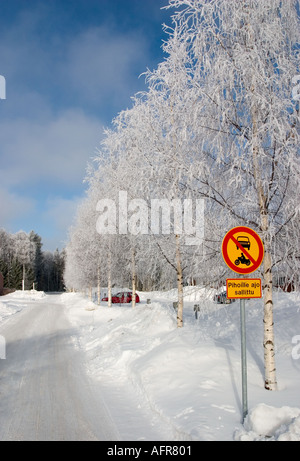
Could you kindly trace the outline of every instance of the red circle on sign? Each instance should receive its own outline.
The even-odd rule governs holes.
[[[223,240],[222,245],[222,251],[223,257],[225,261],[229,268],[235,272],[242,274],[248,274],[253,272],[261,265],[264,255],[264,249],[263,244],[260,238],[256,232],[249,228],[244,226],[240,226],[232,229],[226,234]],[[249,235],[254,238],[258,246],[258,257],[254,260],[244,248],[243,250],[248,257],[251,258],[252,266],[244,268],[238,267],[230,257],[228,253],[228,243],[234,238],[234,234],[239,233],[237,232],[242,232]]]

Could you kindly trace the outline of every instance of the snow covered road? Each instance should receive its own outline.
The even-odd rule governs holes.
[[[59,299],[59,295],[49,295],[42,300],[26,302],[27,307],[0,326],[0,333],[6,340],[6,360],[0,360],[0,440],[24,440],[28,441],[55,440],[119,440],[118,432],[99,396],[85,371],[83,353],[76,345],[78,339],[76,330],[70,324],[64,312],[64,308]]]

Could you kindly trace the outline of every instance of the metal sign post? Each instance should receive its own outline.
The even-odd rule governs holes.
[[[230,269],[237,273],[246,275],[255,271],[260,265],[264,256],[264,249],[262,241],[256,232],[249,228],[244,226],[240,226],[230,230],[225,236],[222,243],[222,252],[224,260]],[[241,339],[241,360],[242,382],[242,420],[243,424],[248,412],[247,383],[246,331],[245,312],[245,299],[252,298],[261,298],[261,279],[227,279],[226,284],[226,290],[227,298],[230,299],[240,298],[240,317]]]
[[[246,334],[245,311],[245,299],[240,299],[240,313],[241,335],[241,361],[242,367],[241,365],[242,375],[242,422],[243,422],[248,413],[247,385],[247,367],[246,344]]]

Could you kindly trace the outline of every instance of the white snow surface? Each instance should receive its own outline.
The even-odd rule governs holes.
[[[240,331],[240,301],[228,305],[216,304],[213,300],[214,291],[198,287],[185,287],[184,326],[178,330],[173,303],[176,299],[176,290],[165,292],[139,292],[141,302],[133,309],[130,304],[114,304],[109,308],[104,301],[99,306],[80,293],[61,293],[59,300],[80,340],[74,340],[74,347],[84,351],[86,373],[97,386],[112,418],[117,425],[121,440],[154,440],[155,434],[161,433],[161,441],[300,441],[300,294],[279,292],[274,293],[274,316],[278,391],[268,391],[264,389],[263,343],[263,299],[246,300],[248,414],[243,423],[241,414],[242,400]],[[35,291],[25,292],[18,291],[0,298],[0,323],[7,323],[31,302],[36,299],[46,301],[51,295]],[[195,302],[200,305],[200,311],[196,319],[194,309]]]

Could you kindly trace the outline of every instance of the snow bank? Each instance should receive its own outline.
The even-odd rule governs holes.
[[[38,300],[44,298],[45,298],[46,294],[42,291],[32,290],[16,290],[15,292],[11,293],[10,294],[3,297],[4,298],[8,297],[9,299],[18,300]]]
[[[196,303],[208,301],[211,301],[218,290],[213,288],[209,288],[197,286],[184,286],[183,291],[184,301],[189,303],[193,302]],[[177,301],[178,295],[177,287],[167,291],[163,291],[143,292],[139,293],[141,299],[145,300],[148,298],[154,300],[170,302]]]
[[[13,302],[4,301],[4,303],[1,299],[0,304],[0,322],[1,322],[8,317],[14,314],[22,309],[23,308],[19,306],[12,303]]]
[[[70,319],[80,330],[81,347],[86,350],[89,373],[100,383],[106,383],[109,389],[130,385],[138,401],[171,427],[175,440],[300,440],[299,428],[300,408],[299,394],[300,362],[291,360],[292,337],[300,333],[299,310],[300,303],[298,294],[275,293],[275,315],[279,392],[265,391],[263,383],[263,308],[261,300],[247,301],[248,384],[249,412],[245,425],[241,423],[240,315],[238,302],[228,305],[218,305],[213,300],[215,291],[197,287],[185,287],[184,327],[178,330],[173,303],[176,299],[176,291],[139,293],[141,301],[133,310],[130,304],[107,306],[107,302],[92,306],[85,296],[72,293],[63,295],[61,299],[67,307]],[[194,302],[200,305],[199,316],[195,319]]]
[[[0,323],[12,315],[20,311],[28,305],[24,301],[30,301],[39,300],[46,297],[45,293],[41,291],[31,290],[26,290],[22,291],[18,290],[14,292],[0,298]]]
[[[264,404],[260,404],[250,410],[249,415],[246,417],[244,426],[245,430],[236,435],[237,440],[250,441],[265,440],[288,441],[300,441],[300,408],[293,408],[285,406],[277,408]]]

